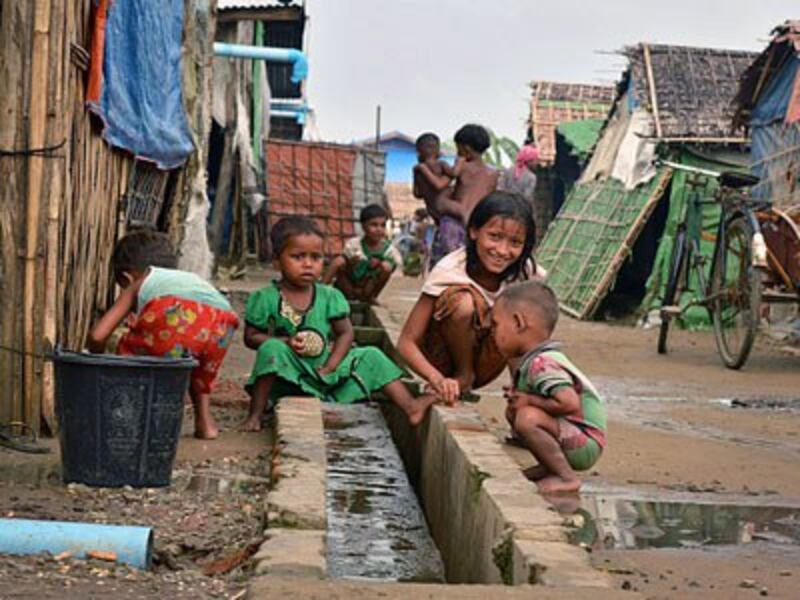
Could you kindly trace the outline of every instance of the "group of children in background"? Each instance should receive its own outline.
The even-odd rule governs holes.
[[[517,195],[494,191],[498,175],[480,160],[490,141],[485,129],[470,124],[455,134],[459,157],[453,168],[440,160],[438,139],[432,134],[421,135],[417,144],[420,161],[414,172],[415,192],[422,196],[438,224],[433,256],[440,263],[432,270],[399,338],[398,349],[409,367],[428,384],[425,393],[415,399],[401,380],[403,371],[377,347],[355,347],[348,299],[373,303],[399,262],[386,237],[386,212],[381,206],[367,206],[360,215],[364,236],[348,242],[343,252],[325,268],[324,234],[309,217],[283,217],[270,230],[274,262],[281,276],[249,296],[244,317],[244,344],[256,353],[248,387],[252,401],[243,430],[260,431],[267,411],[283,396],[306,395],[332,402],[349,403],[366,400],[378,391],[403,410],[412,426],[421,422],[435,401],[453,405],[464,395],[494,379],[510,366],[513,384],[506,389],[507,411],[513,441],[529,449],[539,464],[526,473],[545,492],[575,491],[581,484],[575,473],[594,465],[605,443],[605,414],[602,401],[591,383],[550,340],[559,313],[556,297],[541,280],[543,273],[531,258],[535,235],[531,206]],[[211,388],[239,322],[226,298],[200,277],[176,269],[176,255],[164,234],[136,231],[120,241],[113,255],[113,269],[121,294],[89,334],[89,350],[102,352],[116,327],[127,318],[128,330],[118,345],[119,353],[170,356],[192,355],[199,361],[191,376],[190,393],[195,410],[195,436],[211,440],[219,434],[209,410]]]

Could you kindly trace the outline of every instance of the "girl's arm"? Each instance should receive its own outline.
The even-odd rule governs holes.
[[[109,310],[105,313],[95,325],[90,332],[87,339],[86,345],[90,352],[97,353],[101,353],[105,351],[106,344],[109,338],[117,327],[128,314],[132,311],[135,306],[139,286],[132,284],[124,288]]]
[[[278,336],[270,335],[269,333],[257,328],[251,324],[245,323],[244,338],[244,343],[247,348],[257,351],[264,342],[270,339],[277,339],[286,342],[295,350],[296,350],[292,342],[294,338],[290,338],[287,336]]]
[[[456,380],[447,378],[428,361],[421,349],[425,332],[432,317],[435,303],[435,298],[426,294],[422,294],[413,308],[405,323],[398,340],[398,350],[410,368],[431,385],[447,404],[451,404],[457,401],[460,394],[459,384]]]
[[[338,366],[347,354],[352,346],[354,336],[352,324],[349,317],[331,321],[333,332],[336,336],[331,353],[325,364],[317,370],[321,375],[325,375],[334,371]]]

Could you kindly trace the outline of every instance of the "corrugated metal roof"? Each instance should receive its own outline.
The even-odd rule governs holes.
[[[304,5],[304,0],[218,0],[217,7],[217,11],[234,10],[259,10],[292,7],[302,8]]]

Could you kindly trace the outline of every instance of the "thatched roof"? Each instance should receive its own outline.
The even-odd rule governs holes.
[[[773,29],[771,42],[745,72],[741,80],[739,91],[734,101],[735,108],[734,127],[746,126],[749,120],[750,111],[756,104],[771,78],[783,68],[787,61],[796,56],[800,56],[800,19],[786,22]]]
[[[738,89],[740,77],[758,55],[748,51],[677,46],[642,43],[622,50],[630,62],[628,74],[632,77],[632,92],[635,101],[652,112],[656,127],[656,136],[666,141],[729,142],[745,141],[731,133],[731,120],[733,113],[732,101]]]
[[[556,127],[561,123],[587,119],[605,119],[613,103],[615,95],[615,86],[610,86],[554,82],[544,81],[534,81],[530,84],[532,91],[529,124],[532,138],[540,150],[540,163],[546,165],[554,163],[556,153],[555,138]]]

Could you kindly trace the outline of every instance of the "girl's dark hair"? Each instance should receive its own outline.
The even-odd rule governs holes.
[[[112,265],[115,278],[119,279],[123,272],[143,272],[152,266],[173,269],[177,267],[177,255],[173,246],[166,234],[148,230],[141,230],[130,233],[119,240],[115,247],[112,258]]]
[[[277,258],[282,253],[291,237],[299,235],[314,235],[324,239],[322,232],[313,220],[304,216],[295,215],[282,218],[273,225],[270,232],[270,238],[273,256]]]
[[[501,274],[501,280],[523,280],[529,278],[525,267],[529,258],[535,270],[535,263],[531,253],[536,242],[535,225],[531,206],[521,195],[502,191],[496,191],[491,193],[479,202],[472,211],[466,228],[467,232],[466,248],[467,256],[467,269],[474,269],[480,265],[476,244],[469,234],[472,229],[478,230],[495,217],[514,220],[525,226],[525,241],[520,257]]]
[[[360,224],[365,225],[369,220],[377,218],[383,218],[388,219],[388,212],[381,206],[377,204],[370,204],[362,208],[359,215]]]

